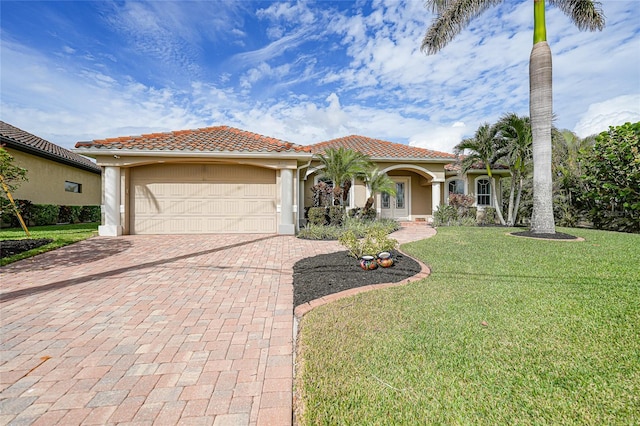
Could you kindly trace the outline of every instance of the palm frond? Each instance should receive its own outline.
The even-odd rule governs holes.
[[[445,46],[468,25],[470,21],[482,13],[490,7],[500,3],[505,0],[428,0],[425,6],[437,15],[428,29],[423,39],[421,47],[421,51],[426,51],[428,55],[436,53]]]
[[[558,8],[571,19],[574,24],[582,31],[587,30],[591,31],[602,30],[605,25],[605,16],[602,9],[602,5],[600,2],[591,0],[549,0],[550,4]]]

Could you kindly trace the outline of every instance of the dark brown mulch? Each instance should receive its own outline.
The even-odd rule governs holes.
[[[327,295],[358,287],[375,284],[398,282],[415,275],[421,271],[421,265],[413,259],[397,251],[391,252],[394,260],[394,265],[388,268],[379,267],[374,270],[362,270],[358,260],[349,255],[347,251],[342,251],[303,259],[297,262],[293,269],[294,307]]]
[[[4,240],[0,242],[0,258],[3,258],[11,256],[48,244],[54,240],[50,239],[23,239],[21,240]]]
[[[546,239],[567,240],[574,240],[578,239],[578,237],[568,234],[557,232],[553,234],[543,233],[534,233],[531,231],[523,231],[519,232],[514,232],[510,235],[532,238]]]

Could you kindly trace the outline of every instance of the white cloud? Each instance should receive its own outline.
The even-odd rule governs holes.
[[[640,122],[640,93],[629,95],[624,95],[601,102],[591,104],[576,125],[573,131],[582,138],[608,130],[609,126],[615,126],[623,124],[627,122]]]
[[[473,133],[474,129],[470,129],[462,122],[456,122],[450,126],[446,126],[431,125],[423,132],[411,136],[409,140],[409,145],[417,147],[452,153],[454,152],[454,146],[458,144],[464,137],[467,133]]]

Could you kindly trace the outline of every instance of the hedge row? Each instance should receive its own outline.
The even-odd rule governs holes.
[[[63,206],[47,204],[34,204],[27,200],[15,200],[21,215],[25,221],[30,226],[36,226],[53,225],[61,223],[99,222],[101,219],[101,211],[100,206]],[[20,227],[19,222],[8,200],[2,198],[0,208],[0,222],[11,227]]]

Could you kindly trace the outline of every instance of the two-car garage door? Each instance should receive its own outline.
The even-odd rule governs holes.
[[[223,164],[155,164],[131,169],[131,179],[130,204],[131,208],[130,225],[132,234],[178,234],[201,233],[276,233],[276,175],[274,170],[250,166]]]

